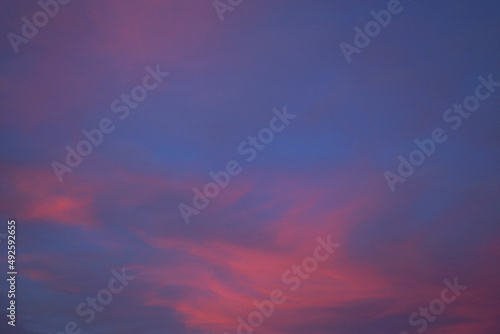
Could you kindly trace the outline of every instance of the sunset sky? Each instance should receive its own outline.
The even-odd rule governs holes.
[[[398,10],[365,47],[356,47],[355,30],[376,19],[371,12],[387,11],[394,0],[225,0],[127,0],[43,1],[52,15],[36,13],[43,9],[35,0],[0,0],[1,31],[0,54],[0,173],[0,267],[7,278],[7,220],[16,220],[16,327],[7,324],[7,280],[0,282],[0,333],[37,334],[234,334],[500,334],[500,1],[401,0]],[[100,311],[89,311],[88,298],[102,298],[123,271],[131,277]],[[272,314],[259,320],[257,304],[269,299],[280,290],[283,303],[272,303]],[[400,156],[406,161],[424,158],[403,177]],[[480,103],[475,111],[454,111],[469,98]],[[437,316],[421,316],[421,309],[446,305]],[[340,44],[346,43],[357,49],[348,62]],[[217,185],[209,173],[229,176],[224,187]],[[452,302],[440,302],[452,296],[454,280],[462,287]],[[435,129],[447,140],[429,145]],[[418,153],[415,141],[427,143],[428,153]],[[219,194],[209,197],[204,190],[212,182]],[[46,24],[30,31],[34,17]],[[387,174],[405,182],[389,182]],[[93,133],[93,145],[84,133]]]

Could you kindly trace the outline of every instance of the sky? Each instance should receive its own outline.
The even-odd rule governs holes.
[[[0,284],[1,333],[36,334],[48,333],[193,334],[290,334],[299,333],[316,334],[498,334],[500,330],[500,206],[500,61],[500,5],[499,1],[323,0],[72,0],[0,0],[0,217],[0,264],[8,279],[8,233],[15,232],[15,298],[8,297],[11,284],[4,278]],[[15,319],[8,317],[10,302],[15,300]]]

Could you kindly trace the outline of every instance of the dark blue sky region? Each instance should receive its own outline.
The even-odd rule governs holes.
[[[49,14],[35,32],[28,26],[45,18],[37,1],[0,0],[2,38],[0,42],[0,153],[1,217],[16,220],[17,303],[15,328],[7,324],[7,282],[0,283],[2,317],[0,333],[36,334],[49,333],[200,334],[232,333],[397,334],[498,334],[500,314],[499,264],[500,70],[500,5],[498,1],[275,0],[211,1],[177,0],[69,1],[41,0]],[[7,273],[6,239],[0,234],[1,264]],[[371,23],[377,32],[364,30],[374,18],[373,10],[386,26]],[[327,239],[340,246],[330,253]],[[356,52],[343,53],[342,42]]]

